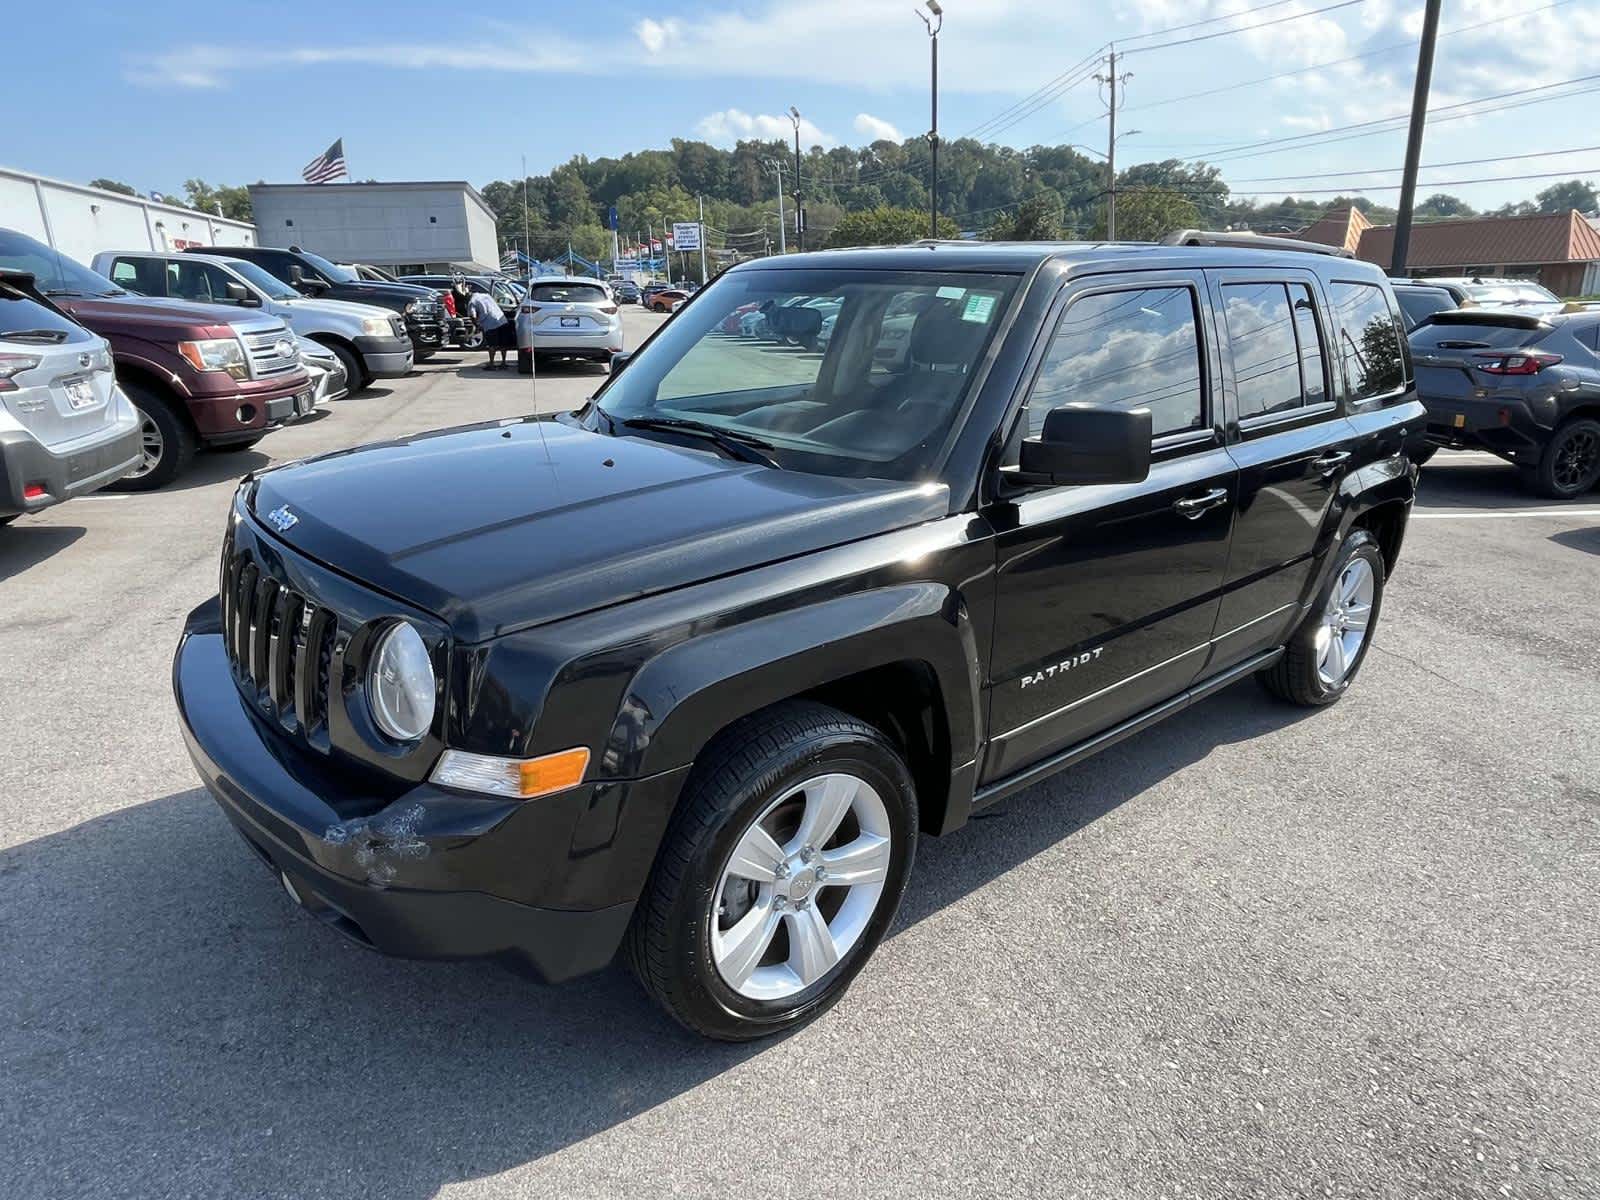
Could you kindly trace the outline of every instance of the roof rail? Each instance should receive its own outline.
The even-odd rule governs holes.
[[[1206,231],[1189,229],[1174,232],[1161,239],[1162,245],[1183,246],[1241,247],[1311,253],[1353,259],[1353,253],[1340,247],[1303,240],[1270,236],[1252,232]]]

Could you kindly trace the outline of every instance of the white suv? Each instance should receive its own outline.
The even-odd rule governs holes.
[[[116,382],[108,343],[70,319],[35,290],[31,274],[0,270],[0,525],[118,480],[141,462],[140,419]]]
[[[606,364],[624,349],[622,322],[617,304],[606,284],[594,278],[548,276],[532,278],[519,306],[515,323],[519,373],[530,373],[535,357],[586,359]]]

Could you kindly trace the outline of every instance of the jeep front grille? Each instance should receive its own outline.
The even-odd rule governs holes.
[[[286,732],[301,734],[313,748],[328,749],[327,723],[333,684],[331,668],[339,621],[333,611],[315,604],[262,571],[246,550],[236,550],[230,541],[224,552],[221,592],[224,643],[237,683],[264,716],[276,721]]]

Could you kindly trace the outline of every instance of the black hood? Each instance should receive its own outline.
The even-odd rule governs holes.
[[[336,283],[324,294],[331,298],[356,302],[376,304],[402,312],[406,304],[414,300],[433,300],[437,298],[437,290],[428,287],[403,284],[360,281]]]
[[[705,452],[634,438],[609,437],[564,423],[527,420],[476,426],[360,448],[275,468],[259,476],[251,502],[258,516],[287,505],[297,520],[280,539],[312,558],[444,619],[462,640],[473,641],[945,516],[949,493],[945,485],[834,478],[738,462]]]

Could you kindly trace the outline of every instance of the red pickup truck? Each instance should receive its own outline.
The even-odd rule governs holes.
[[[223,307],[135,297],[84,266],[26,235],[0,228],[0,266],[33,274],[37,288],[77,321],[110,342],[118,382],[140,413],[143,457],[138,467],[115,486],[125,490],[148,490],[164,486],[186,469],[197,449],[244,450],[296,413],[296,401],[314,385],[300,358],[294,335],[279,318]]]

